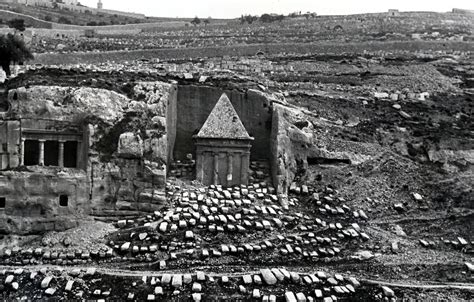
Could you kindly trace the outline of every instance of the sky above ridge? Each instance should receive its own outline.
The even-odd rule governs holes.
[[[143,13],[148,16],[161,17],[192,17],[197,16],[201,18],[236,18],[243,14],[260,15],[264,13],[271,13],[286,14],[297,11],[308,12],[315,12],[320,15],[331,15],[384,12],[390,9],[398,9],[402,11],[428,11],[445,12],[450,11],[454,8],[474,9],[474,0],[453,0],[449,1],[431,0],[400,0],[394,1],[372,0],[328,0],[324,1],[320,0],[174,0],[170,1],[156,0],[103,0],[104,8],[130,12]],[[78,0],[85,6],[97,7],[97,0]]]

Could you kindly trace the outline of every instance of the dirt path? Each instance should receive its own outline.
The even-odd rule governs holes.
[[[451,289],[466,290],[474,292],[474,284],[464,283],[443,283],[423,282],[418,284],[410,283],[404,283],[395,281],[393,282],[386,282],[374,280],[363,279],[358,280],[362,283],[371,285],[386,286],[400,288],[423,289]]]
[[[204,266],[200,267],[196,267],[186,270],[172,270],[150,271],[136,271],[120,269],[87,267],[83,266],[71,267],[64,267],[48,265],[40,265],[36,266],[29,266],[21,267],[26,271],[37,271],[44,269],[51,271],[59,270],[60,271],[71,272],[78,269],[85,271],[89,269],[96,269],[96,273],[109,276],[130,277],[137,277],[149,276],[147,277],[159,276],[167,273],[170,274],[180,274],[189,273],[193,274],[197,271],[206,271],[209,267]],[[465,290],[474,292],[474,284],[468,283],[444,282],[445,283],[426,281],[413,281],[409,282],[403,281],[391,281],[389,282],[381,280],[359,279],[360,283],[367,285],[386,286],[398,288],[423,289],[450,289]],[[226,266],[226,269],[230,272],[212,273],[207,273],[207,275],[214,277],[220,277],[224,276],[231,277],[239,277],[248,274],[258,274],[259,272],[258,267],[252,266],[248,271],[237,273],[231,271],[232,267]],[[308,267],[292,267],[287,269],[290,271],[300,273],[308,273]],[[6,266],[0,266],[0,271],[13,271],[19,268],[18,267]],[[242,269],[242,265],[234,268]]]
[[[373,219],[369,221],[369,225],[388,224],[396,224],[419,221],[422,222],[430,222],[439,220],[448,219],[453,213],[446,212],[437,215],[433,215],[421,216],[418,213],[417,216],[411,216],[405,217],[407,216],[397,218],[395,217],[392,219],[386,217],[379,219]],[[466,211],[464,212],[454,214],[456,218],[465,218],[474,215],[474,210],[468,209],[462,209]]]
[[[34,17],[33,16],[20,13],[14,12],[13,11],[0,9],[1,14],[2,13],[6,13],[20,17],[27,18],[34,20],[38,22],[41,22],[45,24],[53,24],[53,23],[54,22],[50,22]],[[54,24],[58,24],[59,23],[54,23]]]

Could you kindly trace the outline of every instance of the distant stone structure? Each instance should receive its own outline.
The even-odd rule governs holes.
[[[452,13],[459,14],[474,14],[474,10],[462,9],[457,8],[453,8],[452,11]]]
[[[392,17],[395,17],[400,16],[400,13],[398,9],[389,9],[388,11],[388,15]]]
[[[99,0],[97,6],[98,9],[103,9],[103,5],[102,0]]]
[[[205,123],[197,135],[195,135],[196,145],[196,154],[197,164],[196,166],[197,180],[206,185],[219,185],[230,186],[248,184],[251,143],[254,139],[248,134],[232,104],[226,94],[223,94],[212,111]]]

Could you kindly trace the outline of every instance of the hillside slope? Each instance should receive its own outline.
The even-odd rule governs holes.
[[[153,18],[141,19],[134,18],[116,15],[106,14],[95,15],[58,9],[54,9],[42,7],[37,7],[6,3],[0,3],[0,9],[11,11],[11,12],[26,15],[27,22],[32,22],[30,25],[34,27],[47,28],[47,24],[51,22],[67,24],[82,25],[93,25],[95,24],[108,25],[129,24],[151,22],[155,22],[159,20]],[[0,15],[1,19],[8,20],[8,15],[4,16]],[[44,21],[46,24],[36,23],[39,21]],[[31,21],[36,19],[40,19],[34,22]]]

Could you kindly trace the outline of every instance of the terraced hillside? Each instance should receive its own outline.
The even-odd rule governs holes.
[[[151,18],[149,20],[145,19],[140,19],[108,14],[102,14],[99,21],[96,15],[89,14],[65,10],[42,7],[29,6],[11,3],[0,3],[0,9],[10,11],[28,16],[45,21],[45,24],[49,22],[62,23],[85,26],[84,25],[100,23],[104,25],[129,24],[148,22],[154,22],[158,20]],[[33,23],[32,26],[36,27]]]
[[[251,117],[271,111],[271,121],[258,121],[279,143],[274,151],[280,167],[270,164],[271,159],[250,162],[250,184],[232,187],[204,186],[195,181],[194,156],[176,157],[168,164],[166,186],[148,188],[144,193],[148,202],[159,207],[155,212],[137,214],[133,202],[124,200],[122,195],[135,195],[140,181],[138,173],[134,188],[114,187],[116,199],[109,199],[108,210],[85,216],[79,226],[65,231],[17,235],[0,233],[0,299],[142,301],[325,301],[472,300],[474,293],[473,178],[474,148],[473,115],[474,75],[471,16],[423,14],[428,21],[386,18],[387,31],[382,35],[371,33],[380,18],[362,17],[372,26],[348,28],[347,33],[335,31],[332,25],[344,21],[334,17],[327,29],[317,20],[302,20],[264,26],[259,24],[157,31],[116,40],[96,39],[98,52],[39,54],[35,65],[25,66],[18,75],[5,82],[0,100],[6,99],[9,90],[26,91],[71,91],[84,88],[83,99],[95,99],[110,116],[116,112],[105,106],[109,98],[96,98],[108,91],[117,99],[130,101],[123,107],[132,110],[110,132],[98,153],[107,149],[107,157],[113,157],[121,130],[142,132],[142,124],[152,120],[136,114],[136,108],[156,109],[164,92],[156,87],[176,87],[176,102],[190,111],[177,114],[183,123],[200,115],[213,94],[237,95],[259,108]],[[37,112],[53,113],[74,101],[72,97],[51,95],[29,95],[24,101],[44,100]],[[161,39],[163,50],[126,51],[121,48],[155,36]],[[275,168],[280,168],[280,178],[289,179],[287,192],[277,192],[272,175]],[[305,24],[319,28],[312,37],[310,31],[292,37]],[[105,165],[116,180],[122,180],[124,173]],[[27,166],[6,172],[14,175],[29,171]],[[411,34],[427,31],[420,40]],[[150,82],[151,91],[137,88]],[[458,20],[443,27],[447,17]],[[261,104],[251,97],[256,95],[265,99]],[[67,52],[81,49],[71,44]],[[98,135],[103,129],[91,127]],[[463,41],[451,41],[461,35]]]

